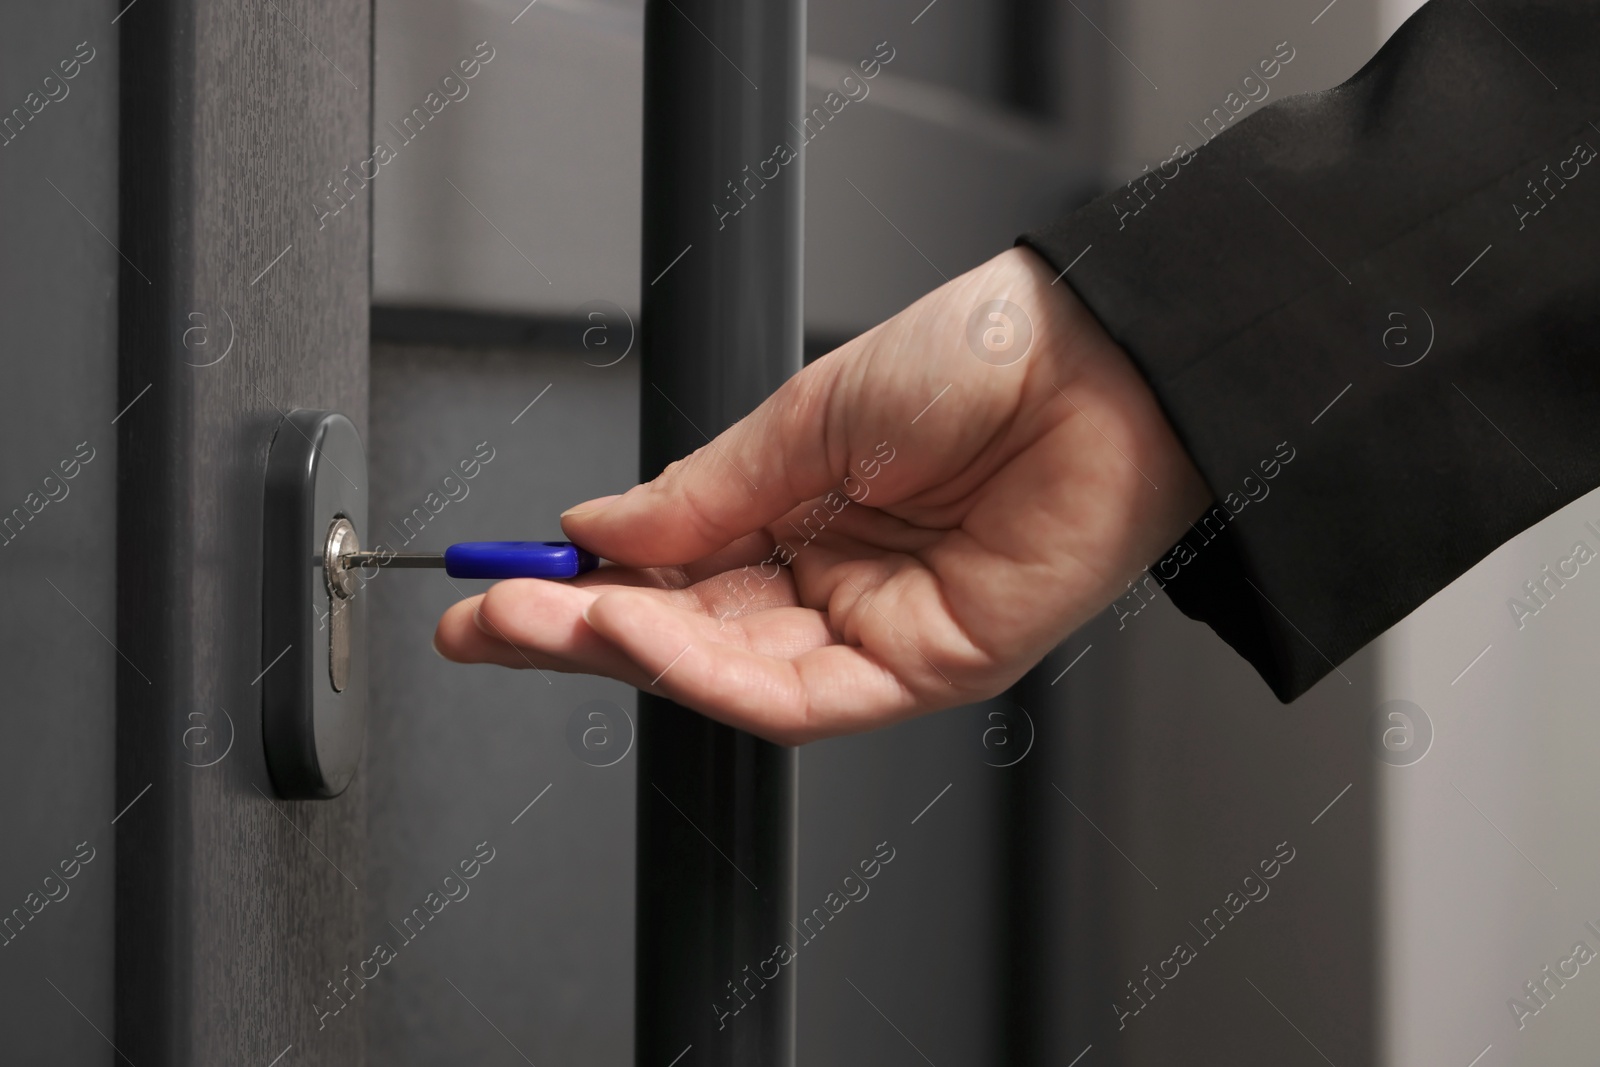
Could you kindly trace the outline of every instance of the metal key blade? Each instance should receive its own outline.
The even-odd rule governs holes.
[[[385,552],[363,551],[341,555],[341,562],[346,569],[370,564],[382,567],[405,568],[442,568],[446,565],[443,553],[418,553],[404,554]]]

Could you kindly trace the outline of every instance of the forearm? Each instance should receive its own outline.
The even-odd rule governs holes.
[[[1600,483],[1600,362],[1593,358],[1600,276],[1593,250],[1600,231],[1600,169],[1594,168],[1597,20],[1588,4],[1433,0],[1357,76],[1336,89],[1269,104],[1132,191],[1122,188],[1025,240],[1052,261],[1140,367],[1219,503],[1153,572],[1184,611],[1210,624],[1254,664],[1282,699],[1291,699],[1509,537]]]

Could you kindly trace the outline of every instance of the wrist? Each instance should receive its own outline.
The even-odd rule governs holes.
[[[1094,487],[1092,502],[1104,541],[1103,585],[1091,610],[1097,610],[1121,592],[1130,577],[1160,558],[1210,506],[1214,495],[1183,445],[1140,367],[1057,272],[1034,250],[1018,246],[999,256],[1027,308],[1036,309],[1034,329],[1040,357],[1031,369],[1031,392],[1042,399],[1059,423],[1061,446],[1072,454],[1069,462],[1088,466],[1087,483]]]

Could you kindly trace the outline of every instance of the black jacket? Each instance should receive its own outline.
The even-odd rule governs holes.
[[[1259,671],[1281,700],[1289,701],[1513,535],[1600,484],[1600,60],[1600,5],[1589,0],[1431,0],[1356,76],[1333,90],[1287,98],[1197,137],[1145,176],[1023,239],[1056,267],[1141,369],[1220,503],[1193,532],[1135,583],[1164,587],[1184,613],[1209,624]],[[1220,127],[1231,105],[1199,135]]]

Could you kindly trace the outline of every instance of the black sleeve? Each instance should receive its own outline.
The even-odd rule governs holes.
[[[1117,614],[1127,616],[1159,585],[1187,615],[1207,623],[1258,670],[1281,700],[1290,701],[1509,538],[1600,484],[1600,19],[1592,0],[1432,0],[1354,77],[1334,90],[1266,101],[1279,67],[1264,59],[1212,113],[1196,113],[1195,136],[1134,181],[1022,240],[1054,266],[1140,367],[1219,502],[1172,551],[1136,578]]]

